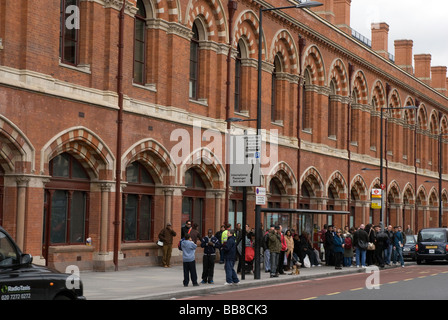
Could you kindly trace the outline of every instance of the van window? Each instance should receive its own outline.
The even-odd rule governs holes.
[[[17,253],[15,247],[3,232],[0,231],[0,266],[11,266],[15,263],[17,262]]]
[[[446,231],[444,230],[422,230],[419,235],[419,241],[422,242],[446,242]]]

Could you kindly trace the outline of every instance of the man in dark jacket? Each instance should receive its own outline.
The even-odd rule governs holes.
[[[166,227],[160,231],[159,236],[158,234],[159,239],[163,242],[163,255],[162,259],[163,267],[167,268],[171,266],[170,263],[171,255],[172,251],[173,239],[176,235],[176,232],[172,229],[172,225],[171,223],[167,223]]]
[[[335,265],[334,264],[334,227],[333,225],[329,225],[327,231],[325,235],[325,255],[326,265],[329,266]]]
[[[225,268],[226,280],[225,285],[229,285],[233,283],[235,284],[239,284],[239,280],[236,273],[234,269],[235,260],[236,256],[236,241],[234,235],[234,230],[229,230],[227,234],[228,238],[224,245],[222,250],[223,252],[225,264]]]
[[[270,277],[278,277],[278,273],[277,272],[279,257],[281,249],[281,231],[279,226],[275,226],[274,230],[271,229],[269,232],[269,240],[268,247],[270,252],[271,272]]]
[[[365,267],[366,255],[366,251],[368,243],[368,235],[366,231],[364,230],[365,226],[364,224],[361,224],[359,228],[354,234],[354,238],[353,242],[355,247],[356,253],[356,263],[357,267],[359,267],[361,262],[361,267]]]
[[[208,235],[203,238],[201,242],[201,247],[204,248],[203,264],[202,283],[204,284],[208,282],[209,284],[213,284],[214,268],[216,256],[216,249],[220,247],[220,241],[213,234],[212,228],[208,230]]]
[[[384,268],[385,264],[384,261],[383,254],[387,245],[388,237],[385,231],[381,229],[379,225],[375,226],[376,237],[375,242],[375,256],[376,260],[381,268]]]

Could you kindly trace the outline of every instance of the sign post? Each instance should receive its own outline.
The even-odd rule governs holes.
[[[371,200],[371,208],[374,209],[382,209],[382,189],[372,189]]]

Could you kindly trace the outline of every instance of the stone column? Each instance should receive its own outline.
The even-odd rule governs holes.
[[[102,183],[101,186],[101,215],[100,238],[100,253],[106,254],[108,249],[108,237],[109,215],[109,194],[112,187],[112,183]]]
[[[172,213],[172,204],[174,189],[172,188],[165,188],[163,190],[165,198],[165,204],[164,221],[164,225],[165,227],[168,222],[173,223],[172,218],[173,220]]]
[[[23,250],[24,245],[25,223],[26,201],[26,193],[28,185],[30,178],[21,176],[16,178],[17,188],[17,218],[16,237],[16,241],[19,247]]]

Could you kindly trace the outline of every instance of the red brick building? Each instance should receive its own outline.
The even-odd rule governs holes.
[[[122,1],[78,0],[0,1],[0,224],[14,236],[24,251],[32,254],[35,261],[64,270],[67,265],[76,264],[83,269],[109,270],[119,266],[158,264],[161,253],[155,242],[166,222],[172,222],[177,233],[188,218],[198,223],[201,234],[211,227],[216,232],[224,221],[241,222],[241,189],[226,188],[228,167],[224,161],[225,145],[212,142],[223,138],[229,127],[255,129],[255,122],[242,122],[248,127],[226,123],[228,117],[256,118],[259,7],[288,6],[296,1],[226,0],[128,0],[121,16]],[[350,215],[290,215],[267,214],[261,217],[264,225],[279,221],[299,231],[329,222],[341,227],[380,222],[380,211],[371,209],[371,190],[380,186],[380,108],[402,108],[384,111],[384,182],[387,196],[386,223],[394,225],[411,225],[413,230],[438,225],[439,204],[448,205],[448,146],[442,134],[448,133],[447,67],[431,66],[431,54],[412,55],[412,40],[395,41],[395,58],[390,53],[387,23],[372,23],[371,42],[350,29],[350,0],[325,0],[320,8],[266,12],[263,17],[262,52],[262,126],[269,147],[272,132],[278,132],[278,160],[262,175],[262,185],[268,189],[268,205],[274,207],[350,211]],[[249,191],[248,224],[254,225],[254,192]],[[442,191],[439,197],[439,159],[442,159]],[[178,143],[186,137],[190,139],[184,148]],[[93,241],[91,246],[84,245],[88,236]],[[175,248],[173,260],[180,259]],[[401,109],[413,105],[419,109]],[[442,148],[439,158],[439,137]]]

